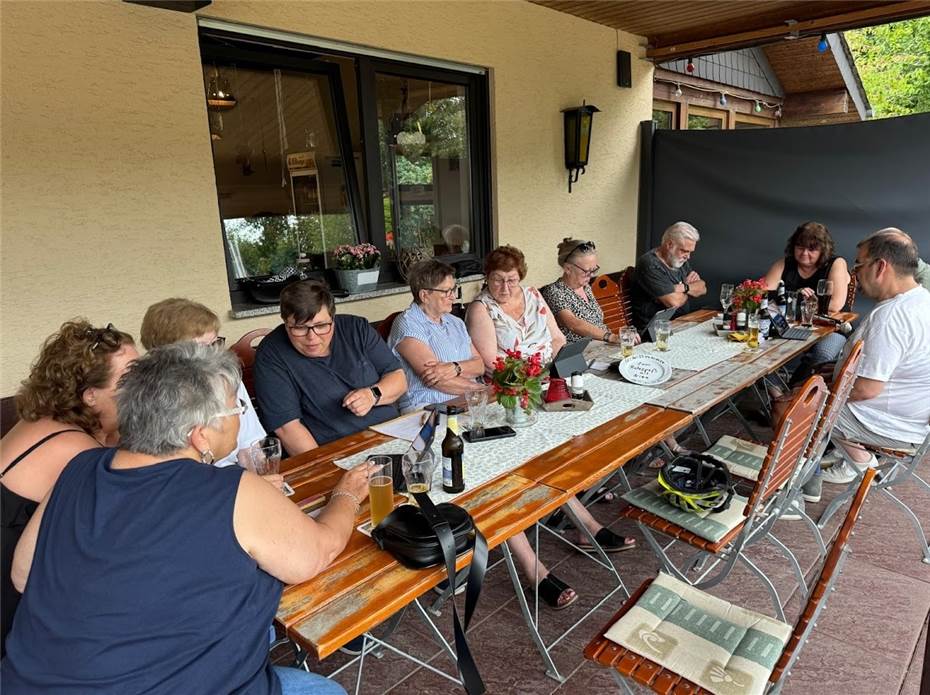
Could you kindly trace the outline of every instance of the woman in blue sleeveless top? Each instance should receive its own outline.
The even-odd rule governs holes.
[[[275,487],[238,467],[215,468],[210,464],[235,448],[242,405],[236,402],[239,366],[231,352],[190,342],[157,349],[135,362],[121,381],[117,395],[120,448],[87,450],[71,460],[28,524],[14,554],[12,576],[16,589],[25,590],[9,636],[0,676],[6,693],[233,693],[264,694],[345,693],[340,686],[320,676],[268,664],[268,634],[284,583],[302,583],[327,566],[344,547],[352,530],[358,504],[368,492],[366,467],[346,473],[317,522],[305,515]]]

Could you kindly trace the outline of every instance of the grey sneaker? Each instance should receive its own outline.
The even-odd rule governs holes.
[[[804,501],[815,503],[821,501],[822,493],[823,475],[819,471],[809,479],[802,487],[802,497]]]
[[[821,477],[825,483],[838,484],[847,484],[853,481],[856,477],[856,473],[852,467],[844,460],[828,468],[822,470]]]
[[[801,520],[801,512],[806,512],[805,500],[797,497],[789,506],[787,510],[783,512],[779,518],[786,521],[792,521]]]

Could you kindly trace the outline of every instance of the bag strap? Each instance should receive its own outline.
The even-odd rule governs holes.
[[[469,625],[479,597],[487,565],[488,551],[486,540],[475,525],[475,538],[472,558],[467,581],[464,630],[460,621],[455,602],[451,601],[453,608],[457,664],[466,692],[470,695],[481,695],[487,691],[481,678],[466,640],[465,631]],[[455,567],[456,552],[454,538],[448,522],[438,511],[427,493],[413,493],[421,511],[435,532],[444,556],[450,588],[454,592],[456,574]]]

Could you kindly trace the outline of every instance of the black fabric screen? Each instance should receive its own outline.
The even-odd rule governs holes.
[[[930,113],[913,116],[822,127],[716,131],[656,131],[651,142],[652,164],[651,189],[641,202],[650,208],[641,212],[640,252],[657,245],[665,227],[680,219],[697,226],[702,236],[691,264],[708,282],[708,295],[700,305],[717,305],[720,283],[760,277],[782,253],[787,239],[800,222],[812,220],[826,224],[836,242],[838,251],[851,266],[857,242],[872,232],[887,226],[899,227],[914,238],[925,260],[930,254]],[[855,302],[860,313],[871,305],[864,297]]]

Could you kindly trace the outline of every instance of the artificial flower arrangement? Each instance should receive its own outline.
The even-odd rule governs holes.
[[[747,279],[741,282],[733,291],[732,306],[738,310],[745,310],[748,314],[752,314],[758,311],[761,306],[762,300],[767,294],[768,290],[764,279],[755,280]]]
[[[519,405],[527,414],[540,407],[543,376],[542,354],[538,352],[525,358],[519,350],[505,350],[505,356],[497,358],[490,379],[491,387],[498,403],[508,410],[515,410]]]
[[[382,252],[375,246],[368,243],[353,245],[338,245],[333,251],[333,257],[337,270],[358,270],[371,269],[379,266]]]

